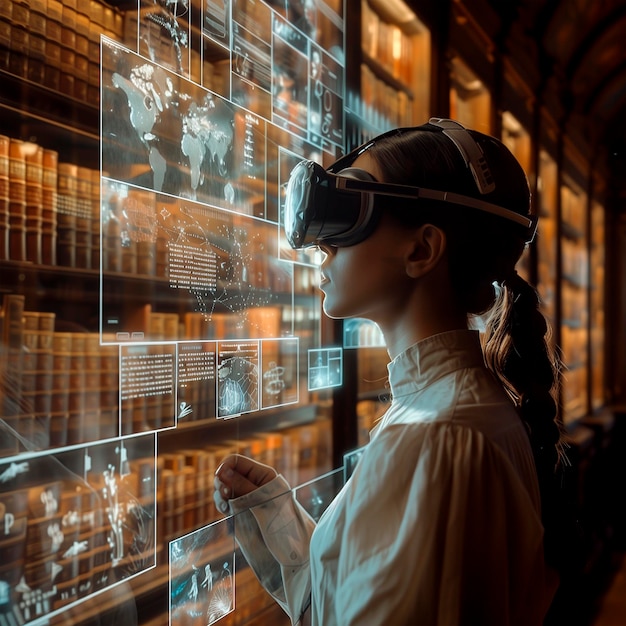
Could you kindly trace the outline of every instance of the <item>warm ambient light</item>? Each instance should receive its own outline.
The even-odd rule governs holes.
[[[418,20],[416,15],[403,0],[371,0],[370,4],[379,14],[387,16],[389,20],[400,26],[411,23]]]
[[[519,121],[508,111],[504,111],[502,115],[502,122],[503,126],[507,131],[513,135],[518,135],[524,131]]]
[[[402,32],[398,29],[394,29],[393,33],[392,54],[394,60],[398,60],[401,58],[402,50]]]
[[[34,155],[37,151],[39,146],[35,143],[28,141],[24,141],[19,144],[19,150],[21,154],[25,157],[29,157]]]

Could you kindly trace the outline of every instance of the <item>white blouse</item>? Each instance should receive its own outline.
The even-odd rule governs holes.
[[[259,579],[296,624],[311,592],[311,624],[323,626],[377,625],[446,626],[469,624],[507,626],[541,624],[554,590],[544,564],[538,485],[527,433],[513,405],[500,384],[485,367],[477,332],[453,331],[433,336],[414,345],[388,364],[393,403],[375,428],[353,475],[322,516],[317,526],[293,498],[288,485],[280,476],[258,490],[231,502],[237,540]]]

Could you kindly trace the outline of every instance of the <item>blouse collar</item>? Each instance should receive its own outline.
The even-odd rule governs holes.
[[[484,366],[484,360],[478,331],[470,330],[454,330],[434,335],[416,343],[400,354],[388,364],[389,381],[393,399],[413,393],[422,389],[435,380],[456,370],[471,367]]]

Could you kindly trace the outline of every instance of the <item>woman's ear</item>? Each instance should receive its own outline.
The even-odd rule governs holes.
[[[447,241],[445,232],[440,228],[431,224],[425,224],[416,229],[412,238],[412,246],[405,260],[407,275],[413,278],[417,278],[431,272],[434,268],[438,266],[445,254],[447,249]]]

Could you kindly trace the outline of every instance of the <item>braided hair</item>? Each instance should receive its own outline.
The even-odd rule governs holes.
[[[489,369],[496,375],[515,404],[528,431],[540,488],[545,551],[548,562],[560,570],[564,567],[571,541],[568,532],[575,532],[564,518],[564,503],[559,480],[566,460],[562,442],[562,425],[556,418],[557,408],[554,397],[557,380],[558,361],[549,343],[550,330],[539,308],[540,302],[536,290],[516,273],[512,272],[509,278],[504,281],[487,322],[483,345],[485,361]]]
[[[489,315],[483,339],[483,350],[486,365],[501,383],[516,406],[528,433],[537,473],[541,497],[546,559],[560,569],[563,553],[560,513],[555,496],[559,468],[563,460],[562,433],[555,399],[559,362],[549,340],[550,328],[540,310],[540,302],[536,290],[515,272],[515,266],[525,247],[527,233],[522,233],[517,225],[490,214],[462,207],[422,202],[418,211],[413,207],[397,205],[398,219],[411,225],[432,223],[446,232],[450,278],[456,304],[468,315]],[[511,152],[498,139],[473,131],[467,131],[481,148],[495,182],[495,189],[486,194],[480,194],[469,170],[455,145],[441,133],[425,125],[372,144],[369,152],[376,161],[385,181],[450,191],[484,200],[526,216],[530,215],[530,191],[525,173]]]

